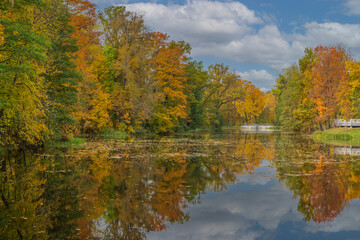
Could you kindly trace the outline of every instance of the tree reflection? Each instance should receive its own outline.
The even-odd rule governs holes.
[[[286,187],[294,192],[294,197],[299,198],[298,211],[302,213],[306,221],[312,220],[317,223],[332,221],[335,217],[341,213],[349,201],[359,196],[360,184],[357,178],[359,172],[353,172],[358,168],[359,164],[353,160],[353,157],[347,156],[338,156],[334,155],[333,147],[322,144],[316,143],[309,139],[297,138],[292,138],[292,136],[284,136],[279,138],[277,143],[279,158],[276,164],[279,179],[285,183]]]
[[[49,225],[49,215],[46,207],[43,207],[45,201],[43,195],[45,190],[44,185],[46,181],[38,173],[44,170],[39,162],[39,158],[33,156],[30,158],[25,157],[25,152],[22,151],[17,153],[7,154],[0,159],[1,163],[0,182],[1,186],[0,219],[0,227],[1,239],[45,239],[48,237],[47,232]]]
[[[335,218],[351,200],[360,196],[360,172],[359,163],[349,156],[338,156],[334,154],[333,147],[315,143],[311,140],[285,134],[258,134],[234,132],[218,137],[203,134],[201,137],[167,138],[156,140],[140,140],[112,142],[92,142],[82,150],[55,149],[39,154],[20,152],[6,153],[1,159],[1,186],[0,223],[1,239],[145,239],[148,232],[165,230],[170,223],[183,223],[189,220],[191,215],[187,210],[188,205],[201,203],[201,195],[208,191],[216,192],[226,190],[228,185],[237,181],[239,175],[253,173],[266,158],[276,170],[279,178],[298,200],[298,211],[304,215],[305,220],[317,222],[328,222]]]

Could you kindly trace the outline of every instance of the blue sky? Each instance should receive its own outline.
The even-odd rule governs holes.
[[[284,68],[295,62],[302,56],[305,47],[314,47],[318,45],[333,45],[341,43],[349,50],[354,58],[358,59],[360,55],[360,0],[249,0],[235,1],[231,0],[223,1],[195,0],[182,1],[178,0],[171,1],[107,0],[90,0],[101,9],[111,5],[125,5],[128,10],[140,12],[144,15],[146,23],[154,31],[168,33],[173,40],[183,40],[190,43],[192,47],[192,58],[203,61],[205,66],[211,64],[223,62],[239,73],[243,79],[252,81],[255,85],[263,90],[270,90],[275,83],[276,75]]]

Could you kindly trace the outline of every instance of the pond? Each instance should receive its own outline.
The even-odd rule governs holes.
[[[316,142],[304,135],[281,132],[243,132],[239,130],[228,130],[218,133],[201,132],[180,134],[171,137],[155,138],[145,137],[125,140],[107,139],[94,140],[79,147],[56,147],[35,151],[14,151],[1,153],[0,176],[1,180],[0,205],[0,239],[232,239],[358,239],[360,232],[360,159],[355,148],[342,143],[332,145]]]

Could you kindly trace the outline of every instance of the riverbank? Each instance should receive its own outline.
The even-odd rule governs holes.
[[[360,129],[358,128],[333,128],[323,131],[318,131],[314,132],[311,136],[314,140],[319,140],[326,143],[334,145],[338,145],[340,146],[345,145],[360,146]]]
[[[360,128],[333,128],[323,131],[317,131],[312,134],[312,137],[318,139],[332,139],[345,140],[356,139],[360,139]]]

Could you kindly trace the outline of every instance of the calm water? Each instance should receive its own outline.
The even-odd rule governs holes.
[[[78,148],[53,148],[38,152],[13,152],[0,154],[0,176],[1,180],[0,205],[0,239],[231,239],[360,239],[360,157],[356,156],[360,151],[343,143],[334,143],[338,146],[315,142],[305,136],[285,133],[255,133],[233,130],[215,134],[207,133],[186,134],[158,139],[108,140],[97,140]]]

